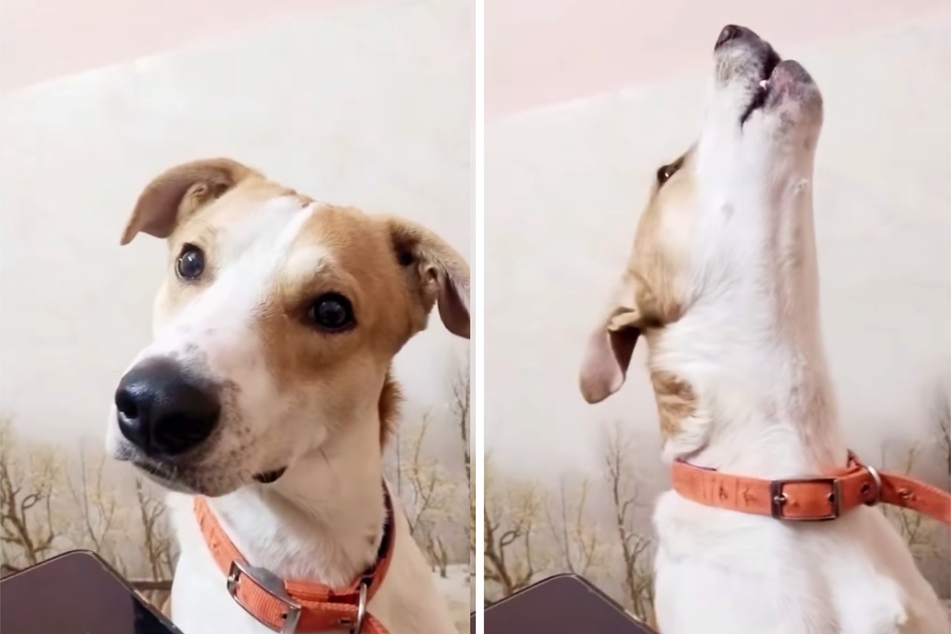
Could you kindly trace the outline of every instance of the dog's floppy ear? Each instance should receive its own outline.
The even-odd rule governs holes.
[[[158,176],[149,183],[139,197],[132,213],[123,231],[120,244],[127,245],[140,231],[160,238],[167,238],[181,221],[205,204],[219,197],[247,177],[256,174],[253,170],[233,160],[222,158],[193,161],[173,167]]]
[[[434,304],[438,305],[439,315],[446,328],[455,335],[468,339],[470,335],[470,273],[468,264],[457,251],[433,232],[413,222],[399,218],[389,217],[383,219],[399,264],[405,277],[414,306],[413,325],[414,331],[423,329]]]
[[[622,284],[616,289],[614,301],[609,305],[609,309],[588,337],[580,373],[580,387],[583,398],[590,403],[598,403],[615,393],[623,385],[636,343],[643,327],[643,316],[636,305],[634,281],[627,274]]]

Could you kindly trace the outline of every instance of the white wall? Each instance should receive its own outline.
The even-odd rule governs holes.
[[[695,136],[709,61],[709,49],[686,74],[655,85],[629,88],[515,116],[488,126],[486,138],[486,445],[501,468],[552,483],[561,470],[600,470],[598,447],[601,423],[619,418],[643,435],[645,469],[657,469],[659,441],[654,401],[643,366],[644,350],[638,351],[623,392],[597,407],[584,404],[576,386],[582,344],[625,262],[656,166],[678,155]],[[951,341],[951,223],[948,210],[951,163],[951,33],[947,10],[912,24],[803,47],[772,39],[782,54],[800,59],[822,86],[827,110],[818,152],[815,189],[825,337],[848,439],[855,449],[877,461],[882,440],[926,438],[926,397],[937,381],[947,383]]]
[[[730,22],[753,27],[784,43],[780,50],[853,34],[923,16],[948,8],[948,0],[798,0],[791,2],[752,0],[533,0],[485,0],[485,115],[492,120],[524,110],[619,89],[628,85],[658,82],[692,67],[700,56],[708,54],[721,27]]]
[[[429,225],[469,257],[471,214],[470,159],[472,36],[470,3],[466,0],[391,0],[131,63],[38,85],[4,98],[0,115],[2,165],[0,253],[0,397],[3,414],[15,416],[20,433],[72,443],[80,435],[102,443],[108,409],[118,378],[148,337],[152,298],[164,269],[164,243],[142,236],[127,248],[118,247],[119,232],[140,190],[160,171],[178,162],[222,154],[256,166],[277,180],[323,200],[357,205],[368,211],[401,213]],[[428,331],[409,344],[396,365],[410,399],[420,406],[442,405],[447,387],[451,347],[457,345],[435,317]]]
[[[160,0],[39,0],[4,0],[0,5],[0,94],[5,94],[32,84],[100,67],[126,63],[138,57],[168,51],[193,42],[204,42],[266,27],[308,19],[349,6],[354,6],[375,0],[270,0],[263,2],[256,0]]]

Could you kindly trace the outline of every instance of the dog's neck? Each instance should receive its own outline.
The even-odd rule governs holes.
[[[237,547],[252,565],[266,568],[281,577],[320,582],[335,588],[347,586],[375,562],[382,538],[386,517],[378,416],[375,411],[366,413],[367,420],[354,421],[335,431],[322,448],[295,461],[277,481],[271,484],[249,486],[223,497],[209,500],[209,504]]]
[[[828,371],[819,327],[818,300],[798,307],[799,314],[778,327],[766,310],[742,312],[742,298],[723,297],[716,305],[695,307],[679,321],[648,335],[651,371],[665,438],[664,457],[668,460],[680,458],[697,465],[743,475],[774,478],[813,474],[844,466],[848,455],[839,429],[835,399]]]

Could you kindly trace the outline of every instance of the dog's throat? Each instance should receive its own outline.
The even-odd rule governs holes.
[[[358,574],[352,582],[342,587],[332,587],[321,582],[307,579],[285,580],[265,568],[251,566],[226,532],[204,498],[200,496],[194,497],[194,514],[206,546],[222,574],[228,581],[228,589],[239,606],[274,631],[296,631],[299,619],[302,631],[325,631],[328,627],[355,625],[367,634],[384,634],[388,631],[371,614],[366,612],[367,606],[383,583],[393,556],[396,526],[393,520],[393,500],[383,483],[385,520],[379,545],[375,558],[363,572]],[[297,604],[297,612],[288,612],[288,607]],[[280,589],[280,595],[275,594],[275,587]],[[279,604],[275,610],[275,598]]]

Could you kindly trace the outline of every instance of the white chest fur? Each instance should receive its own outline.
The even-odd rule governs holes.
[[[861,507],[833,522],[786,525],[771,519],[700,506],[669,491],[659,499],[654,518],[661,539],[655,565],[656,605],[659,625],[664,634],[939,634],[949,632],[948,613],[917,569],[906,547],[878,509]]]

